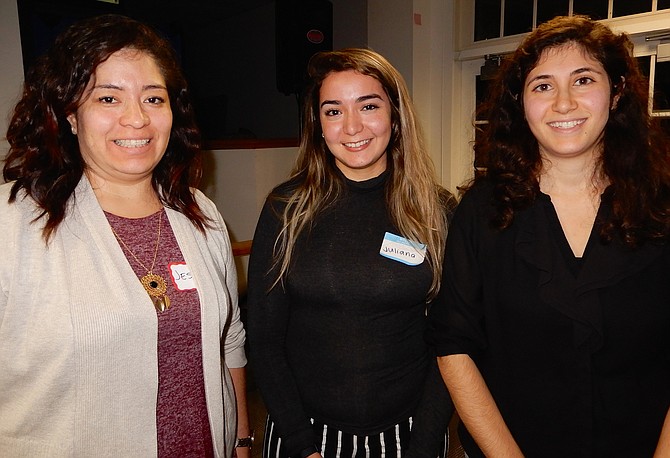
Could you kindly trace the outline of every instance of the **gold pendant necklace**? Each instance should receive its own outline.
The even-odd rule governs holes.
[[[157,256],[158,249],[160,241],[161,225],[163,211],[162,208],[159,214],[158,229],[158,233],[151,268],[148,269],[138,258],[116,232],[112,226],[111,230],[117,239],[125,248],[140,266],[148,272],[140,278],[140,282],[150,297],[154,306],[158,312],[162,312],[166,310],[170,307],[170,302],[169,297],[165,294],[167,290],[167,284],[164,278],[157,274],[153,273]]]

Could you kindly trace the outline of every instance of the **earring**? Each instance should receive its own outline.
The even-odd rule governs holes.
[[[76,136],[77,134],[77,132],[74,126],[71,126],[71,130],[72,134]]]
[[[323,132],[322,132],[321,136],[323,137],[321,138],[325,138],[325,136]]]

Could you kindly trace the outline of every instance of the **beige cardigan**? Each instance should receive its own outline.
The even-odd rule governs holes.
[[[11,184],[0,185],[0,457],[150,457],[156,455],[157,341],[157,322],[155,310],[115,239],[87,179],[82,178],[71,201],[69,213],[46,247],[41,231],[42,222],[30,223],[38,214],[32,199],[19,197],[11,206],[7,201]],[[243,367],[246,363],[244,348],[245,334],[239,317],[236,273],[229,239],[222,219],[212,202],[195,190],[198,203],[220,228],[203,235],[180,213],[166,209],[175,236],[195,279],[201,304],[204,379],[209,416],[216,456],[231,457],[236,434],[235,396],[227,367]]]

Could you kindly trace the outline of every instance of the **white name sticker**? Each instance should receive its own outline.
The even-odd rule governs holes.
[[[170,263],[169,267],[173,284],[177,290],[183,291],[187,290],[196,289],[196,285],[190,270],[186,263]]]
[[[386,231],[380,251],[380,254],[385,257],[408,265],[415,266],[420,264],[424,261],[426,253],[426,245],[419,243],[410,241],[403,237],[387,232]]]

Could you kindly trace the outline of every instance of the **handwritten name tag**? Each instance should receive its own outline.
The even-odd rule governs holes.
[[[424,261],[426,253],[426,245],[416,242],[412,242],[405,238],[388,232],[386,232],[384,238],[380,251],[380,254],[385,257],[408,265],[415,266],[420,264]]]
[[[192,275],[190,269],[186,263],[170,263],[169,266],[173,283],[176,289],[182,291],[196,289],[196,285]]]

